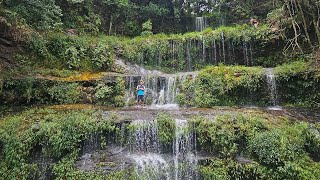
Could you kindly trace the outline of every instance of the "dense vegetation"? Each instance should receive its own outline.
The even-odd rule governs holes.
[[[13,79],[5,81],[1,86],[0,90],[0,105],[4,105],[11,106],[15,105],[50,104],[62,104],[85,103],[90,103],[99,105],[118,106],[124,106],[125,83],[122,77],[119,77],[110,82],[105,82],[101,80],[95,80],[87,82],[81,81],[70,81],[62,79],[58,80],[35,79],[30,77],[26,79]]]
[[[117,64],[118,60],[169,73],[192,71],[198,71],[196,76],[175,81],[179,93],[176,98],[180,106],[207,108],[218,106],[272,106],[320,108],[320,0],[216,0],[212,1],[196,0],[0,0],[0,179],[41,179],[43,174],[53,179],[138,179],[132,167],[105,173],[98,171],[90,172],[78,169],[76,163],[84,151],[86,142],[91,141],[93,136],[99,139],[95,150],[100,151],[108,150],[107,144],[130,146],[130,138],[136,129],[141,128],[147,131],[149,127],[134,123],[115,113],[97,111],[57,110],[37,108],[9,113],[11,108],[21,106],[24,110],[31,106],[77,104],[91,104],[111,107],[124,107],[126,91],[135,92],[135,85],[128,85],[125,69]],[[194,133],[198,151],[208,153],[211,157],[198,163],[197,170],[201,179],[320,179],[320,123],[292,122],[283,117],[271,117],[264,114],[229,113],[209,118],[200,116],[188,117],[188,126],[182,133]],[[159,113],[156,118],[161,153],[172,153],[177,129],[174,118],[165,113]],[[267,68],[272,68],[276,86],[277,104],[270,101],[270,85],[267,78]],[[153,102],[153,96],[158,93],[159,88],[146,99],[147,106]],[[134,94],[126,103],[134,106]],[[159,76],[155,82],[162,83],[163,77]],[[162,84],[162,93],[166,87]]]
[[[224,106],[247,105],[272,105],[270,101],[270,89],[268,89],[265,69],[257,67],[253,68],[238,66],[221,66],[210,66],[202,70],[195,79],[185,81],[182,87],[182,90],[178,98],[180,105],[203,107]],[[320,107],[319,85],[319,79],[317,71],[310,70],[309,63],[299,61],[290,63],[275,67],[275,72],[277,87],[277,95],[279,100],[278,105],[310,107]]]
[[[0,17],[1,35],[4,39],[11,40],[16,43],[26,45],[33,53],[18,59],[16,63],[24,62],[23,67],[32,64],[41,64],[42,68],[70,69],[96,71],[109,70],[116,55],[131,61],[167,70],[185,70],[198,69],[207,64],[219,63],[272,66],[287,61],[285,57],[290,57],[296,54],[302,55],[310,52],[319,45],[320,34],[318,14],[319,4],[318,0],[298,1],[291,1],[285,0],[269,2],[264,0],[250,1],[197,1],[191,0],[185,1],[153,0],[149,1],[119,0],[115,1],[105,0],[91,0],[87,1],[81,0],[11,1],[5,0],[0,2]],[[162,35],[147,37],[154,33],[183,33],[193,31],[195,26],[192,19],[197,16],[202,16],[210,19],[208,26],[212,28],[223,26],[213,31],[207,30],[202,33],[194,33],[183,35],[174,35],[170,36]],[[77,34],[86,35],[94,35],[103,34],[133,36],[143,35],[143,38],[138,38],[120,43],[114,38],[106,38],[109,40],[101,40],[101,36],[92,42],[88,36],[74,37],[68,37]],[[257,29],[248,27],[249,23],[253,26],[251,20],[256,18],[259,24]],[[62,36],[63,31],[70,36]],[[229,27],[235,24],[241,24],[234,27]],[[30,58],[36,61],[30,62]],[[282,56],[282,52],[287,56]]]
[[[249,179],[253,177],[272,179],[286,178],[293,179],[316,179],[320,177],[320,165],[318,161],[320,149],[319,142],[319,135],[320,129],[319,124],[312,124],[304,122],[290,122],[280,118],[271,120],[265,115],[237,113],[217,116],[215,121],[200,117],[191,118],[189,122],[189,129],[186,133],[191,131],[197,134],[197,149],[208,152],[215,156],[199,164],[200,176],[204,179]],[[5,179],[28,178],[39,178],[43,172],[52,172],[51,176],[60,179],[70,178],[74,179],[101,178],[115,179],[135,176],[131,169],[124,169],[124,171],[112,172],[104,175],[98,171],[94,172],[78,170],[75,163],[83,148],[85,140],[89,140],[92,134],[98,135],[99,143],[96,150],[103,150],[107,144],[119,142],[117,138],[121,135],[119,127],[121,117],[116,114],[110,115],[107,119],[102,117],[101,111],[58,111],[47,109],[34,109],[25,111],[18,115],[12,115],[1,119],[0,129],[1,159],[0,168],[1,178]],[[160,141],[163,146],[161,151],[170,152],[175,134],[175,122],[169,114],[159,114],[157,118]],[[138,124],[126,125],[126,132],[130,133]],[[51,163],[44,167],[36,158],[43,159]],[[244,163],[236,159],[240,156],[249,159]],[[131,134],[125,134],[128,139]]]

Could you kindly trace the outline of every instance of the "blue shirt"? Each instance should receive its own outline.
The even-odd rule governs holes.
[[[138,84],[137,89],[139,89],[137,93],[139,95],[144,95],[145,93],[144,88],[145,90],[145,86],[143,85],[139,85]],[[143,90],[141,89],[138,88],[143,88]]]

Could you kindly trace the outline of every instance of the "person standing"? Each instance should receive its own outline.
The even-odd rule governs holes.
[[[139,102],[140,100],[142,104],[143,109],[144,107],[144,102],[145,88],[143,80],[140,80],[140,83],[137,87],[137,95],[136,108],[138,108]]]

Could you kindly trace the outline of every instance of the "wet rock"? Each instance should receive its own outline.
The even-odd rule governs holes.
[[[66,29],[65,32],[66,35],[73,36],[79,35],[79,34],[78,30],[74,29]]]

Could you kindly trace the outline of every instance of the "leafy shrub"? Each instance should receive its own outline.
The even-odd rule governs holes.
[[[216,120],[194,119],[195,125],[196,126],[197,140],[201,147],[209,151],[219,153],[217,154],[224,158],[234,157],[238,153],[246,150],[250,137],[254,136],[256,132],[264,131],[268,128],[266,122],[261,119],[257,117],[244,116],[238,114],[233,116],[231,115],[217,116]]]
[[[84,55],[85,50],[86,49],[82,48],[77,49],[76,47],[72,46],[68,48],[67,48],[65,52],[65,55],[64,55],[66,59],[66,61],[70,69],[73,68],[77,68],[75,69],[79,68],[81,64],[80,65],[82,58],[83,58],[85,54]]]
[[[41,151],[41,156],[46,158],[50,157],[55,159],[60,162],[52,164],[54,173],[58,179],[65,177],[87,179],[95,176],[96,173],[87,173],[76,169],[74,165],[82,141],[86,139],[94,132],[102,132],[106,133],[111,132],[115,129],[115,125],[110,121],[101,121],[101,114],[90,111],[57,111],[45,109],[35,109],[26,111],[21,114],[5,118],[0,125],[0,144],[4,144],[3,152],[0,157],[0,172],[1,178],[8,179],[35,179],[35,172],[39,171],[36,165],[32,164],[29,159],[32,155],[31,152],[36,151]]]
[[[114,106],[120,107],[125,105],[124,101],[125,91],[126,91],[125,86],[126,88],[125,84],[125,80],[123,78],[119,77],[116,80],[116,81],[113,87],[114,96],[113,103],[116,105]]]
[[[257,134],[251,139],[249,143],[249,147],[252,153],[260,162],[264,164],[272,167],[276,167],[283,166],[286,161],[291,161],[301,157],[304,153],[304,141],[302,133],[305,128],[305,125],[296,125],[292,127],[285,127],[282,129],[274,129],[270,131],[266,132],[262,132]]]
[[[182,94],[180,94],[180,101],[182,103],[184,99],[190,106],[192,101],[185,98],[190,98],[190,94],[194,93],[194,100],[192,104],[193,106],[202,107],[209,107],[221,105],[232,105],[245,104],[250,102],[248,95],[243,95],[243,93],[251,92],[255,92],[259,96],[262,92],[261,88],[264,81],[264,77],[263,73],[262,68],[251,68],[239,66],[210,66],[200,71],[198,75],[194,80],[193,85],[190,81],[186,81],[182,89]],[[263,98],[259,99],[256,96],[258,103],[264,104]],[[194,92],[192,92],[192,87],[194,87]]]
[[[80,91],[78,87],[79,85],[76,83],[71,83],[61,82],[59,83],[58,83],[48,89],[48,93],[53,101],[55,101],[58,103],[75,103],[79,101],[80,99]]]
[[[306,139],[305,145],[306,147],[307,152],[309,152],[311,156],[316,158],[319,159],[320,159],[320,124],[317,125],[319,126],[312,126],[307,129],[305,133]]]
[[[153,34],[152,31],[152,23],[150,19],[149,20],[143,23],[142,26],[142,30],[143,30],[141,34],[143,36],[148,36]]]
[[[37,56],[43,60],[48,59],[50,55],[46,47],[47,42],[46,41],[41,35],[34,33],[33,33],[29,42],[29,47],[35,54]]]
[[[167,149],[169,150],[174,142],[176,126],[174,120],[170,115],[162,113],[159,113],[156,118],[157,120],[157,124],[159,136],[160,143],[167,148],[163,148],[163,149]]]
[[[91,49],[91,59],[95,68],[95,69],[110,70],[114,60],[113,51],[108,45],[100,43],[98,43],[95,47],[91,47],[94,49]]]
[[[231,178],[230,177],[228,174],[228,171],[226,167],[226,163],[222,160],[218,159],[210,159],[208,165],[203,166],[205,165],[200,166],[199,171],[201,179],[208,180],[214,180],[223,179],[227,180]]]
[[[301,61],[297,61],[295,62],[289,63],[276,67],[275,71],[277,83],[277,88],[278,94],[282,102],[289,106],[315,107],[320,107],[320,89],[318,88],[320,84],[320,79],[316,75],[316,71],[310,69],[308,63]]]
[[[110,99],[112,96],[113,91],[112,87],[110,87],[104,84],[98,84],[97,88],[96,86],[96,90],[95,97],[96,97],[99,104],[105,104],[103,105],[109,104]]]
[[[10,8],[11,8],[15,11],[21,16],[31,25],[35,28],[40,29],[50,29],[54,28],[58,25],[59,25],[61,21],[60,16],[61,18],[62,14],[60,7],[56,5],[54,0],[12,0],[10,1],[6,1],[6,5]]]

